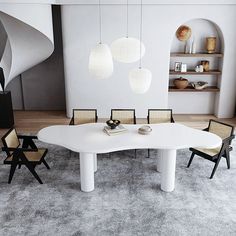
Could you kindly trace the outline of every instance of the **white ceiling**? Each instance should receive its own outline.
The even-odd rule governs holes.
[[[165,5],[185,4],[189,5],[196,4],[200,4],[211,5],[209,4],[218,5],[216,4],[231,5],[236,4],[236,0],[143,0],[143,4]],[[0,0],[0,4],[5,3],[10,4],[8,3],[17,4],[27,4],[25,3],[32,4],[56,4],[60,5],[75,4],[98,4],[98,0]],[[126,4],[126,0],[101,0],[101,4],[110,4],[114,5],[119,4]],[[129,4],[140,4],[140,0],[129,0]]]

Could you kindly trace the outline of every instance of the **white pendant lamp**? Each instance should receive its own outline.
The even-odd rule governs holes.
[[[112,55],[115,60],[119,62],[128,63],[132,63],[138,61],[140,57],[140,42],[138,39],[130,37],[123,37],[114,41],[111,45],[111,49]],[[142,42],[142,52],[141,56],[143,56],[145,53],[145,48],[143,44]]]
[[[113,61],[111,52],[109,46],[106,44],[102,43],[102,33],[101,14],[101,5],[100,0],[99,1],[99,16],[100,36],[100,41],[96,46],[96,47],[91,50],[89,58],[89,71],[91,75],[98,79],[104,79],[108,78],[112,75],[113,71]]]
[[[131,70],[129,74],[129,80],[130,86],[133,92],[138,94],[142,94],[147,92],[149,90],[151,83],[152,77],[152,73],[148,69],[142,68],[142,47],[141,43],[142,39],[142,0],[141,1],[141,12],[140,31],[140,58],[139,67],[140,68]]]
[[[111,47],[112,56],[116,61],[126,63],[130,63],[138,61],[141,55],[141,58],[145,53],[145,47],[143,43],[141,41],[141,54],[140,52],[140,42],[138,39],[134,38],[128,36],[128,18],[129,20],[128,11],[128,5],[129,7],[128,0],[127,1],[127,24],[126,28],[127,32],[126,33],[126,37],[123,37],[116,40],[112,42]]]
[[[130,86],[133,92],[138,93],[136,94],[141,94],[145,93],[149,90],[151,83],[152,78],[152,74],[148,69],[142,68],[137,68],[139,69],[134,69],[129,72],[129,78]]]
[[[99,44],[94,48],[93,48],[90,54],[89,61],[89,68],[90,74],[99,79],[103,79],[107,78],[111,76],[113,72],[113,65],[112,56],[109,48],[108,45],[104,44]]]

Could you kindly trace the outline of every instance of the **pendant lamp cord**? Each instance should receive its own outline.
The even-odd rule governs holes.
[[[102,44],[102,23],[101,8],[101,0],[99,0],[99,29],[100,33],[99,31],[100,35],[100,42],[98,43]]]
[[[126,37],[128,38],[129,32],[129,23],[128,25],[129,21],[129,5],[128,0],[127,1],[126,6],[127,10],[126,15],[127,13],[126,18],[126,31],[127,29],[126,33]]]
[[[143,12],[142,6],[143,8],[142,0],[141,0],[140,13],[140,54],[139,69],[143,68],[142,67],[142,22],[143,24],[142,20],[143,16],[142,18]]]

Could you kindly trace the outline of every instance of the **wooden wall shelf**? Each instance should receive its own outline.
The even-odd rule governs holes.
[[[186,72],[179,72],[172,70],[170,70],[169,74],[172,75],[221,75],[221,71],[217,70],[212,70],[208,72],[195,72],[194,70],[190,70]]]
[[[178,52],[174,52],[170,54],[170,57],[206,57],[204,58],[217,57],[222,58],[223,56],[223,54],[221,53],[216,53],[212,54],[206,53],[197,53],[193,54]]]
[[[169,86],[169,92],[218,92],[220,91],[219,88],[218,88],[215,86],[210,86],[204,89],[200,90],[195,89],[192,87],[190,87],[190,86],[184,89],[179,89],[174,86]]]

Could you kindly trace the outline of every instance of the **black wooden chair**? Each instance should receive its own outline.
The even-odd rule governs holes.
[[[6,153],[7,157],[4,161],[4,164],[11,165],[8,183],[10,184],[11,182],[17,166],[21,169],[21,165],[25,165],[29,170],[32,174],[38,181],[41,185],[43,183],[42,181],[36,172],[35,169],[36,166],[41,164],[42,162],[46,167],[47,169],[51,169],[50,168],[44,158],[46,156],[48,149],[38,148],[37,147],[34,142],[33,139],[37,139],[37,137],[33,136],[17,135],[15,128],[11,128],[2,138],[3,147],[2,150]],[[23,141],[21,146],[20,140],[24,140]]]
[[[76,125],[88,123],[96,123],[98,119],[97,112],[97,110],[95,109],[73,109],[73,116],[69,124],[72,125]]]
[[[234,127],[228,124],[223,123],[215,120],[210,120],[208,126],[204,131],[210,132],[215,134],[221,137],[222,139],[222,145],[216,148],[212,149],[191,148],[190,149],[192,152],[189,162],[187,166],[189,168],[195,155],[195,154],[215,163],[213,170],[211,174],[210,179],[212,179],[222,157],[226,158],[226,161],[228,169],[230,169],[230,151],[233,149],[230,145],[232,140],[236,136],[232,133],[234,133]]]
[[[172,109],[148,109],[148,113],[147,120],[148,124],[152,124],[167,123],[173,123],[175,122],[173,118],[172,111]],[[148,159],[150,156],[150,149],[148,149]]]
[[[120,124],[136,124],[136,120],[135,109],[111,109],[111,114],[110,119],[115,120],[113,119],[118,120],[122,123]],[[136,154],[137,150],[135,148],[135,157],[136,159]]]

